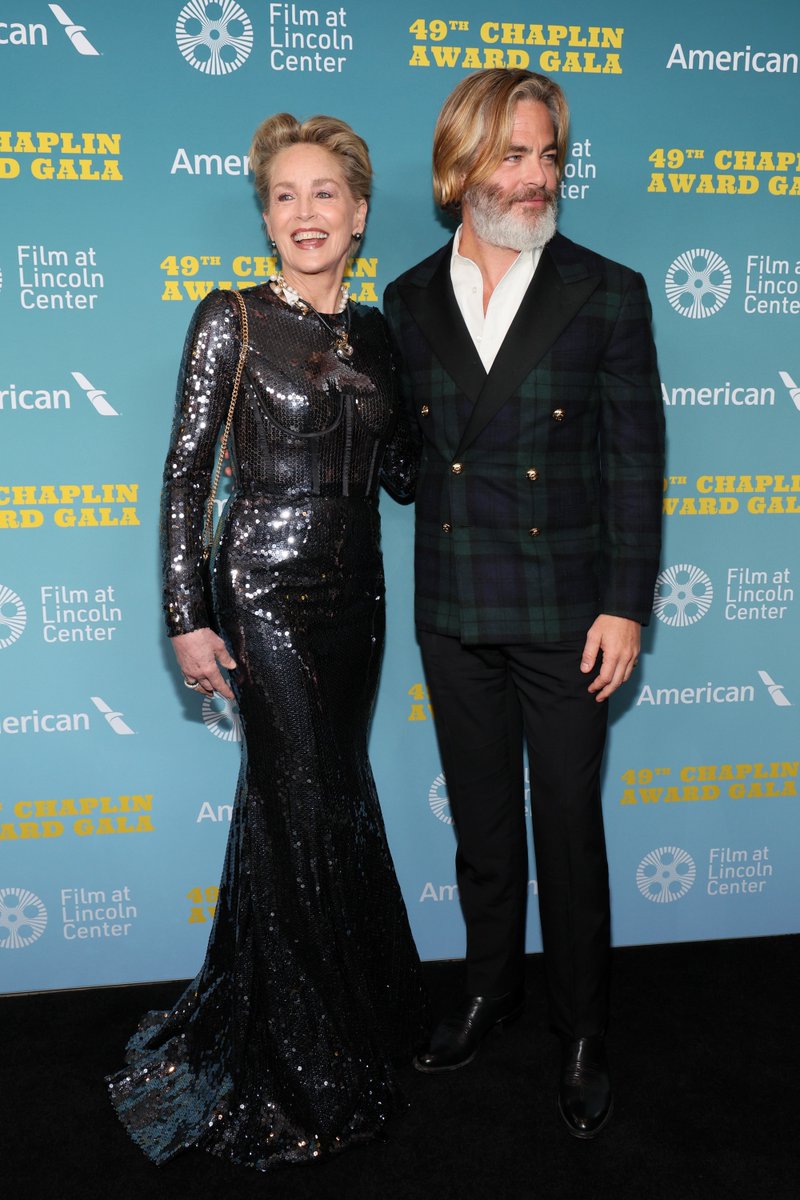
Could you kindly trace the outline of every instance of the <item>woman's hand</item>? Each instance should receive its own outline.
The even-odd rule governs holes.
[[[215,692],[230,700],[234,699],[233,693],[219,669],[218,663],[226,669],[235,669],[236,663],[230,656],[222,639],[211,628],[203,628],[175,636],[171,640],[186,686],[209,697]]]

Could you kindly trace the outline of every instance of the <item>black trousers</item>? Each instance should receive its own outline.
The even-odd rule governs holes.
[[[607,1023],[610,926],[608,875],[599,783],[607,726],[607,703],[597,703],[587,690],[591,677],[578,669],[584,640],[516,646],[464,645],[456,638],[420,631],[419,639],[458,843],[455,869],[467,932],[467,990],[469,995],[500,996],[521,985],[527,896],[527,842],[524,812],[523,743],[527,740],[540,915],[551,1022],[561,1037],[576,1038],[604,1032]]]

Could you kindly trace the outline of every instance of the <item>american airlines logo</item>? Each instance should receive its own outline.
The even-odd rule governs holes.
[[[768,693],[774,704],[780,707],[792,707],[791,701],[784,695],[783,685],[775,683],[769,674],[765,671],[759,669],[758,673],[761,680],[767,689]]]
[[[46,387],[26,386],[26,383],[10,382],[6,387],[0,387],[0,413],[39,413],[47,411],[67,411],[72,409],[73,394],[66,387]],[[109,401],[105,390],[94,386],[87,376],[78,371],[71,371],[72,376],[97,414],[104,417],[115,417],[120,415]]]
[[[792,400],[796,408],[800,411],[800,385],[798,385],[790,374],[784,371],[779,371],[780,378],[787,389]]]
[[[100,52],[94,46],[86,35],[86,27],[73,22],[62,7],[57,4],[49,4],[50,9],[64,30],[72,45],[79,54],[85,56],[98,56]]]
[[[79,372],[73,371],[72,376],[84,392],[87,398],[97,412],[102,416],[118,416],[119,414],[108,401],[106,392],[93,386],[86,376]]]
[[[715,409],[719,411],[744,410],[755,407],[770,408],[776,405],[776,391],[774,386],[757,384],[727,379],[723,381],[719,379],[701,382],[694,380],[690,384],[684,383],[678,386],[669,386],[662,380],[661,385],[662,397],[666,407],[685,409]],[[777,373],[796,408],[800,412],[800,385],[791,374],[782,370]]]
[[[104,699],[98,696],[92,696],[91,699],[95,706],[102,714],[114,733],[122,736],[129,735],[134,735],[135,731],[130,728],[124,720],[122,712],[111,708]]]
[[[51,712],[35,708],[25,713],[5,713],[0,711],[0,736],[51,735],[58,734],[89,733],[92,728],[90,713],[83,711],[73,711]],[[130,736],[136,733],[127,723],[121,710],[114,710],[101,696],[92,696],[91,701],[114,733],[121,736]]]
[[[759,694],[755,683],[716,683],[708,680],[705,684],[665,688],[644,684],[635,702],[637,706],[695,705],[706,704],[755,703]],[[792,702],[785,694],[783,685],[775,682],[765,670],[758,670],[757,674],[773,703],[779,707],[792,707]]]

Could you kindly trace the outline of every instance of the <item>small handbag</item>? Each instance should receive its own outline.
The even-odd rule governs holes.
[[[211,569],[210,558],[214,537],[214,505],[229,439],[249,342],[249,328],[246,307],[240,291],[233,291],[232,294],[239,307],[241,328],[239,354],[226,421],[221,437],[217,462],[207,503],[202,538],[202,557],[200,569],[206,607],[210,626],[214,628],[214,611],[211,584]]]

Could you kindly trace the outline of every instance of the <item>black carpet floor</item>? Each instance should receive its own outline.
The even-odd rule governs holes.
[[[411,1107],[390,1124],[387,1141],[354,1149],[329,1162],[261,1174],[229,1166],[199,1151],[189,1152],[162,1168],[153,1167],[126,1138],[105,1098],[103,1074],[120,1066],[123,1043],[145,1009],[169,1006],[182,988],[176,983],[0,998],[2,1101],[0,1124],[0,1196],[5,1200],[243,1200],[474,1200],[800,1200],[800,1052],[800,936],[616,950],[613,996],[614,1024],[608,1040],[616,1094],[615,1119],[595,1142],[573,1140],[560,1125],[554,1098],[559,1047],[547,1029],[540,956],[527,961],[528,1006],[523,1020],[488,1039],[474,1063],[460,1071],[431,1079],[408,1069],[403,1079]],[[443,1012],[460,988],[459,965],[439,962],[426,967],[435,1013]]]

